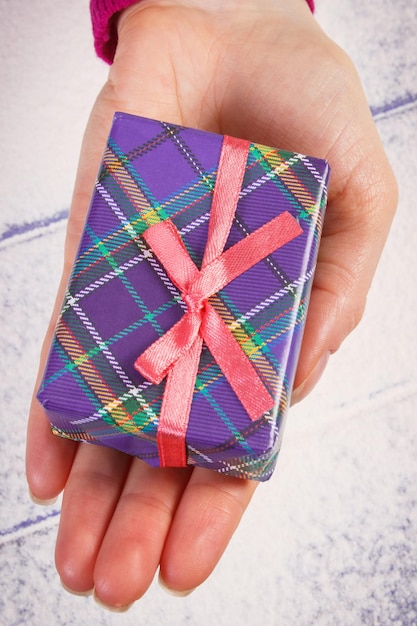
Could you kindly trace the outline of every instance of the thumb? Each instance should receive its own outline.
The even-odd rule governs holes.
[[[358,135],[354,146],[350,135],[348,144],[356,155],[356,162],[350,164],[350,174],[344,177],[345,168],[339,165],[347,162],[347,152],[339,147],[339,154],[333,161],[333,182],[330,187],[329,199],[306,325],[294,387],[293,402],[298,402],[310,392],[317,382],[324,370],[330,355],[336,351],[347,336],[358,324],[364,313],[367,296],[394,214],[397,203],[397,184],[385,155],[370,114],[366,124],[366,142]],[[341,137],[338,146],[344,144]]]

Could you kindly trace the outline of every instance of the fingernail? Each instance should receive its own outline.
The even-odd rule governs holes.
[[[101,607],[107,610],[108,611],[115,613],[124,613],[128,611],[131,607],[134,604],[132,603],[125,605],[109,605],[105,603],[96,595],[95,591],[94,590],[93,595],[94,601]]]
[[[311,392],[318,382],[324,372],[328,362],[331,353],[330,351],[323,354],[316,364],[309,376],[295,389],[293,391],[291,400],[293,405],[295,404],[303,399]]]
[[[92,595],[95,589],[91,589],[86,591],[76,591],[70,588],[66,585],[65,585],[61,579],[60,580],[61,584],[65,591],[73,595],[87,597]]]
[[[159,574],[158,578],[158,582],[161,588],[170,595],[177,597],[186,597],[190,595],[195,589],[195,588],[188,590],[181,591],[172,589],[167,586],[163,580],[160,574]]]
[[[49,506],[55,504],[57,500],[57,497],[56,497],[49,499],[40,499],[33,495],[29,488],[29,496],[32,502],[37,505],[45,506]]]

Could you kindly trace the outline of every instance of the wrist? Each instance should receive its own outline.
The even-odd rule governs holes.
[[[207,0],[107,0],[90,0],[90,10],[94,39],[94,43],[97,56],[109,63],[113,62],[118,40],[118,17],[125,14],[142,10],[153,5],[172,7],[176,5],[204,10],[210,9],[210,12],[241,11],[245,8],[258,7],[258,1],[248,0],[211,0],[208,4]],[[297,0],[301,3],[307,4],[314,12],[314,0]],[[275,0],[270,0],[268,4],[273,8],[277,5]]]

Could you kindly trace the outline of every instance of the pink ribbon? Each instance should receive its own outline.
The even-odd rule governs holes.
[[[147,379],[157,385],[167,377],[157,432],[157,442],[161,466],[186,467],[186,451],[185,438],[203,340],[251,419],[255,420],[274,407],[274,399],[265,387],[256,370],[223,320],[210,303],[209,298],[264,258],[303,232],[297,221],[286,211],[223,252],[238,202],[248,155],[249,142],[225,136],[223,142],[211,209],[207,243],[201,269],[196,266],[189,255],[174,224],[169,220],[162,221],[148,228],[142,235],[160,261],[172,282],[177,286],[187,307],[187,312],[175,325],[145,350],[135,363],[135,368]]]

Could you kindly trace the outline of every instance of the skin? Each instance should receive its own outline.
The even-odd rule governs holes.
[[[325,158],[331,163],[332,173],[328,206],[315,280],[295,385],[294,401],[300,400],[313,388],[327,361],[361,319],[367,295],[393,216],[397,200],[396,184],[374,124],[356,72],[350,60],[321,30],[303,0],[145,0],[123,12],[117,23],[119,39],[114,64],[91,113],[82,148],[68,226],[62,281],[42,352],[40,367],[42,371],[58,311],[75,253],[113,113],[118,110],[244,138]],[[140,598],[147,590],[159,566],[162,583],[175,592],[186,592],[201,584],[214,570],[256,488],[256,483],[227,477],[203,469],[157,470],[113,450],[66,441],[52,436],[46,418],[35,399],[30,410],[27,447],[27,477],[31,493],[37,500],[49,500],[64,490],[62,512],[56,546],[56,567],[65,587],[79,594],[94,589],[96,598],[108,607],[123,608]]]

